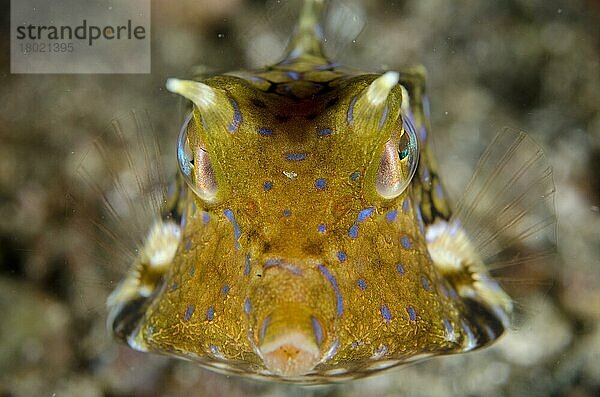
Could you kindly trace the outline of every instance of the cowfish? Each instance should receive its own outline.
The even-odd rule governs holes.
[[[462,201],[452,207],[431,151],[428,101],[425,92],[425,74],[422,68],[377,73],[365,72],[332,61],[324,54],[321,21],[325,6],[324,0],[306,0],[294,35],[281,62],[259,70],[243,70],[190,80],[168,79],[166,89],[189,100],[190,109],[178,136],[176,158],[179,168],[174,185],[127,274],[108,298],[109,326],[115,337],[138,351],[159,353],[190,360],[214,371],[270,380],[312,384],[344,381],[434,356],[464,353],[492,344],[510,327],[514,302],[491,274],[489,259],[501,259],[506,247],[521,245],[554,222],[551,212],[537,211],[553,195],[552,173],[540,149],[526,134],[507,129],[498,136],[484,155]]]

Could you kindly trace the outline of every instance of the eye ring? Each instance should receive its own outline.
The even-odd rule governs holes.
[[[212,166],[209,160],[207,152],[201,147],[197,147],[196,152],[189,146],[188,134],[188,130],[194,114],[189,113],[184,122],[180,130],[177,147],[177,156],[179,169],[186,183],[198,197],[205,201],[210,202],[215,200],[217,192],[217,185]]]
[[[188,185],[191,181],[191,177],[193,168],[193,162],[194,161],[190,160],[191,154],[191,150],[188,143],[187,138],[187,131],[189,123],[193,117],[192,113],[189,113],[184,122],[180,130],[178,138],[177,153],[179,167],[182,174],[188,183]],[[186,154],[186,149],[190,150]]]
[[[400,142],[394,142],[391,138],[386,144],[379,166],[376,183],[377,192],[385,199],[393,199],[399,196],[409,185],[416,172],[419,156],[418,141],[414,125],[411,119],[408,115],[402,114],[402,127],[404,132],[400,138]]]
[[[400,159],[402,160],[408,156],[412,166],[410,174],[408,178],[409,183],[416,171],[416,167],[418,163],[419,154],[418,145],[418,140],[415,127],[413,122],[411,118],[406,115],[402,115],[403,123],[403,130],[408,134],[409,138],[407,143],[403,149],[399,145],[398,151]]]

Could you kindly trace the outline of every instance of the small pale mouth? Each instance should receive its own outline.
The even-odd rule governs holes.
[[[263,343],[260,348],[263,357],[264,363],[268,370],[277,375],[284,376],[300,376],[305,374],[314,368],[320,359],[320,350],[315,341],[314,336],[305,334],[300,332],[292,332],[275,338],[267,343]]]
[[[290,305],[272,312],[263,322],[261,329],[258,348],[262,357],[266,369],[275,375],[286,377],[292,377],[305,375],[315,368],[322,358],[321,346],[324,339],[325,333],[319,320],[311,314],[307,309],[297,305]]]

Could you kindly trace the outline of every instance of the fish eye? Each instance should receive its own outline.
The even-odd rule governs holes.
[[[217,185],[212,166],[208,157],[208,154],[201,143],[198,147],[194,149],[190,147],[188,136],[188,128],[194,128],[194,122],[190,123],[192,119],[192,113],[190,113],[186,119],[181,129],[178,140],[177,155],[180,170],[187,184],[200,199],[210,202],[214,201],[217,193]]]
[[[392,199],[398,196],[406,189],[413,177],[416,171],[418,160],[418,143],[414,126],[409,117],[403,114],[403,124],[402,131],[399,138],[392,137],[386,144],[379,165],[376,183],[377,192],[385,199]]]

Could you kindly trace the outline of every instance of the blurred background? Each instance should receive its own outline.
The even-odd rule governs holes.
[[[524,314],[514,330],[488,349],[460,356],[439,358],[338,386],[311,388],[257,382],[214,374],[189,363],[136,352],[113,341],[106,331],[104,300],[128,266],[105,247],[95,222],[103,216],[102,196],[82,183],[78,170],[95,140],[102,139],[112,120],[136,110],[146,113],[162,141],[171,171],[175,161],[175,141],[181,120],[181,102],[163,88],[166,77],[189,77],[193,66],[219,71],[261,66],[278,60],[298,15],[298,1],[220,0],[152,1],[152,73],[147,75],[10,75],[9,63],[10,2],[1,2],[0,77],[0,381],[0,396],[301,396],[565,396],[582,397],[600,395],[600,3],[595,0],[463,0],[333,1],[326,26],[327,52],[334,60],[373,71],[423,64],[428,69],[432,130],[442,168],[454,170],[446,175],[451,190],[459,190],[479,155],[503,125],[528,131],[543,148],[554,169],[558,223],[558,259],[542,283],[527,286],[532,290],[519,304]],[[110,181],[110,167],[99,163],[93,173],[99,187]],[[105,141],[107,148],[119,146],[117,141]]]

